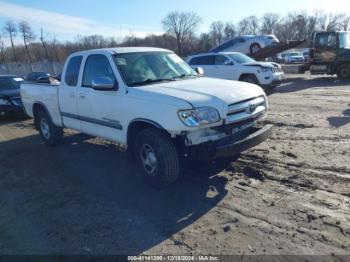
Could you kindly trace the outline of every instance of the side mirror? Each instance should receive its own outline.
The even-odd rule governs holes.
[[[106,91],[115,90],[115,82],[109,77],[97,77],[92,80],[92,88],[96,90]]]
[[[204,70],[200,67],[196,67],[195,70],[198,75],[203,76],[204,74]]]
[[[235,64],[231,61],[228,61],[228,60],[224,62],[224,65],[233,65]]]

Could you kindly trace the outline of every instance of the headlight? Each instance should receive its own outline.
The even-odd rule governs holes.
[[[258,73],[272,72],[272,68],[264,67],[262,69],[261,67],[258,71]]]
[[[217,122],[221,120],[219,113],[215,108],[209,107],[201,107],[203,108],[199,108],[188,110],[183,110],[178,112],[178,114],[181,120],[186,126],[195,127],[202,125],[211,124]]]
[[[0,98],[0,105],[11,105],[11,104],[8,100]]]

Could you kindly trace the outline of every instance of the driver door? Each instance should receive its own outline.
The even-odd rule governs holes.
[[[315,37],[315,41],[314,62],[318,64],[322,64],[326,65],[330,64],[334,62],[337,56],[338,46],[337,34],[332,32],[326,32],[322,33],[317,33]]]
[[[233,71],[234,67],[233,63],[230,59],[225,56],[220,54],[221,55],[215,55],[215,62],[214,69],[212,73],[212,77],[217,78],[231,80],[233,79]]]
[[[122,127],[121,120],[122,108],[122,101],[121,92],[118,92],[118,84],[115,75],[108,57],[102,54],[91,54],[86,59],[81,84],[78,88],[77,102],[78,110],[81,122],[81,130],[85,133],[115,141],[122,141]],[[99,77],[109,77],[115,84],[115,88],[111,90],[94,90],[92,82]]]

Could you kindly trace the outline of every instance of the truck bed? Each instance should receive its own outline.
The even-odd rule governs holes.
[[[21,83],[21,96],[22,100],[25,110],[26,114],[31,117],[34,117],[33,110],[33,104],[39,104],[45,108],[48,112],[52,118],[53,123],[59,126],[62,126],[62,120],[60,114],[58,98],[58,89],[60,85],[51,83],[51,84],[38,83],[26,82]]]

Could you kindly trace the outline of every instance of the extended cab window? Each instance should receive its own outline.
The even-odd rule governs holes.
[[[83,79],[82,86],[87,87],[91,87],[93,79],[97,78],[98,77],[107,77],[116,82],[115,76],[108,60],[106,56],[104,55],[90,55],[87,59],[85,65]]]
[[[74,56],[76,57],[72,57],[69,62],[67,67],[65,77],[65,81],[68,86],[76,86],[77,84],[80,68],[82,60],[82,56]]]

